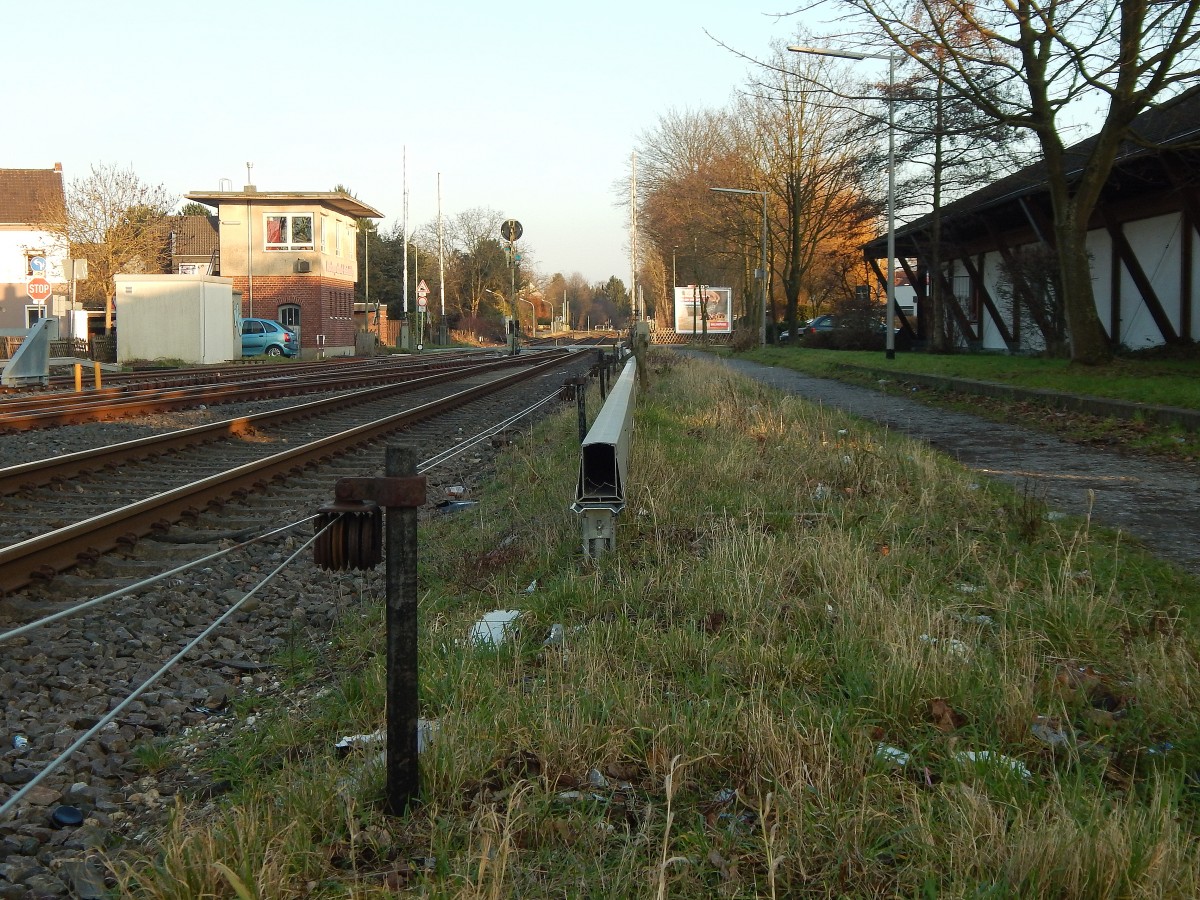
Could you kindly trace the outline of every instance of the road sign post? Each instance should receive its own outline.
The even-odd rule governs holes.
[[[44,304],[48,301],[51,295],[52,291],[50,284],[44,277],[36,276],[29,279],[27,283],[27,294],[35,303]]]

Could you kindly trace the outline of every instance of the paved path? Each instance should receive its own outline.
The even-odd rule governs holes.
[[[1022,488],[1030,484],[1051,508],[1083,516],[1090,510],[1094,521],[1118,528],[1142,540],[1149,549],[1200,576],[1200,478],[1188,467],[1073,444],[1039,432],[942,409],[897,396],[737,359],[724,360],[734,369],[774,387],[853,414],[924,441],[968,467]]]

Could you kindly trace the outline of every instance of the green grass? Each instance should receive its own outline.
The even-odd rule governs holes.
[[[800,347],[770,347],[743,354],[748,359],[834,378],[850,367],[897,373],[916,373],[996,382],[1024,388],[1053,390],[1099,397],[1200,410],[1200,358],[1183,359],[1119,357],[1107,365],[1096,367],[1079,366],[1063,360],[990,354],[957,354],[897,353],[895,360],[887,360],[881,352],[823,350]]]
[[[653,356],[654,385],[639,401],[627,506],[620,519],[617,551],[591,566],[579,559],[579,523],[568,510],[578,456],[573,408],[550,418],[508,453],[477,508],[423,524],[421,536],[421,713],[440,727],[422,762],[422,802],[404,818],[381,813],[382,774],[366,752],[339,759],[331,748],[338,736],[381,728],[385,708],[379,603],[350,606],[315,670],[320,689],[258,700],[256,727],[235,734],[212,765],[236,784],[229,802],[207,813],[183,807],[156,845],[115,865],[121,895],[133,897],[619,897],[1185,897],[1200,894],[1195,768],[1200,749],[1199,584],[1083,520],[1050,520],[1036,496],[992,484],[916,443],[748,382],[711,363]],[[522,609],[521,632],[499,650],[480,651],[464,641],[474,620],[493,608]],[[359,576],[321,575],[332,596]],[[565,644],[542,647],[553,623],[565,625]],[[881,745],[909,755],[902,767],[879,754]]]

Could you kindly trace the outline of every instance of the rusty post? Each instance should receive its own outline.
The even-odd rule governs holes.
[[[579,440],[582,445],[587,433],[586,392],[587,382],[585,377],[579,377],[576,381],[576,393]]]
[[[388,813],[402,815],[419,793],[418,728],[419,705],[418,696],[417,506],[388,506],[386,510],[385,540],[386,544],[386,604],[387,686],[386,722],[387,736],[386,767],[386,801]],[[385,473],[388,478],[414,478],[416,474],[416,453],[411,447],[387,447]]]

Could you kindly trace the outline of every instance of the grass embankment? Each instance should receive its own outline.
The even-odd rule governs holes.
[[[935,355],[923,353],[897,353],[895,360],[886,360],[881,352],[834,351],[797,347],[771,347],[744,354],[747,359],[892,392],[902,392],[924,402],[956,408],[997,421],[1014,422],[1079,442],[1186,461],[1200,460],[1200,433],[1153,423],[1139,417],[1121,419],[1064,411],[1037,399],[1015,400],[923,388],[912,395],[904,375],[917,374],[1000,383],[1013,387],[1189,409],[1200,409],[1200,359],[1158,358],[1147,355],[1120,357],[1103,366],[1081,366],[1062,360],[988,354]]]
[[[1080,366],[1065,360],[990,354],[958,354],[898,353],[893,360],[886,360],[881,352],[820,350],[801,347],[770,347],[744,355],[757,361],[792,368],[827,377],[835,377],[850,367],[907,374],[924,374],[993,382],[1036,390],[1048,390],[1156,405],[1200,409],[1200,360],[1119,357],[1104,366]]]
[[[299,684],[328,683],[321,700],[273,709],[264,701],[215,765],[237,790],[207,818],[180,816],[154,857],[123,871],[121,890],[128,896],[380,897],[399,890],[440,897],[712,897],[716,896],[1177,897],[1200,895],[1195,767],[1200,740],[1197,686],[1198,583],[1081,521],[1049,521],[1037,502],[986,482],[923,446],[759,387],[707,362],[655,358],[654,387],[639,399],[629,504],[621,519],[617,551],[592,569],[580,563],[578,521],[567,510],[577,459],[574,409],[552,418],[503,461],[498,479],[475,510],[432,522],[422,533],[422,712],[439,726],[423,759],[423,802],[411,816],[390,820],[380,813],[381,773],[362,757],[335,758],[335,738],[383,726],[382,614],[374,604],[349,616],[336,640],[293,674]],[[520,636],[496,651],[466,645],[472,622],[496,607],[522,609]],[[566,626],[562,645],[542,646],[554,622]]]

